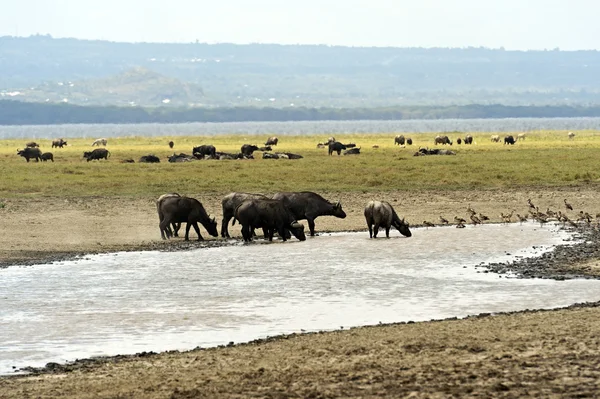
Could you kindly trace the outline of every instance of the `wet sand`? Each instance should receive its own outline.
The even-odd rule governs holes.
[[[50,364],[38,375],[0,378],[0,398],[49,397],[96,398],[295,397],[333,398],[338,397],[594,397],[598,394],[600,340],[595,336],[600,327],[600,308],[594,304],[561,310],[525,312],[464,319],[358,328],[350,330],[288,336],[240,345],[178,353],[142,354],[84,361],[69,365]],[[124,250],[188,248],[198,246],[196,242],[185,243],[181,240],[166,242],[160,240],[153,198],[50,198],[31,200],[3,200],[7,204],[0,212],[3,227],[0,231],[0,263],[5,266],[16,263],[37,263],[90,253]],[[489,215],[492,222],[500,222],[500,213],[527,213],[527,198],[531,198],[541,209],[565,210],[561,201],[566,197],[575,207],[572,217],[581,209],[594,215],[600,211],[600,201],[595,190],[576,189],[570,190],[548,190],[423,193],[407,193],[322,195],[331,200],[340,199],[349,217],[343,220],[325,216],[316,220],[317,231],[366,230],[361,210],[369,199],[389,200],[414,226],[426,220],[438,223],[440,214],[450,220],[456,215],[464,217],[468,204],[477,211]],[[537,277],[555,276],[557,268],[565,271],[562,277],[595,276],[600,262],[597,233],[590,228],[586,234],[593,243],[577,252],[569,251],[537,264],[535,271]],[[220,195],[196,195],[210,212],[220,218]],[[220,245],[218,239],[200,245]]]

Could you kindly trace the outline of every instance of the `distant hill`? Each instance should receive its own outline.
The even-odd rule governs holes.
[[[184,83],[177,79],[168,77],[142,67],[135,67],[118,74],[104,78],[54,82],[47,82],[37,86],[22,90],[20,96],[12,96],[24,101],[49,102],[65,102],[82,105],[155,106],[187,106],[200,104],[204,96],[203,90],[199,85],[191,83]]]
[[[34,101],[43,101],[55,94],[50,101],[62,101],[61,94],[72,96],[67,100],[79,103],[100,93],[104,82],[109,89],[102,92],[103,104],[129,102],[154,104],[170,98],[170,105],[200,103],[207,106],[267,106],[277,108],[293,106],[320,107],[376,107],[414,105],[460,105],[473,103],[515,105],[594,105],[600,102],[600,53],[596,51],[506,51],[502,49],[471,48],[457,49],[433,48],[377,48],[307,45],[252,44],[248,45],[194,43],[180,44],[145,43],[122,43],[55,38],[39,35],[26,38],[0,37],[0,98],[32,100],[23,93],[36,91],[47,94],[34,97]],[[66,90],[65,81],[75,85]]]

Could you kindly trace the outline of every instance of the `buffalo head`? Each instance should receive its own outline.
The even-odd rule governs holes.
[[[345,218],[346,216],[346,214],[342,208],[341,202],[339,200],[337,203],[333,205],[333,216],[340,218]]]
[[[304,225],[295,220],[290,224],[289,230],[298,240],[302,241],[306,241],[306,237],[304,231]]]

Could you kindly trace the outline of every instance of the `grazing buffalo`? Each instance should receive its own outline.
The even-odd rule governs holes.
[[[253,152],[258,150],[260,148],[255,145],[248,144],[244,144],[241,148],[241,153],[245,156],[249,156],[253,154]]]
[[[46,161],[50,160],[50,161],[54,162],[53,158],[53,154],[50,152],[46,152],[42,154],[41,154],[40,158],[42,161]]]
[[[333,152],[337,152],[338,156],[340,155],[342,150],[346,150],[347,148],[345,145],[339,142],[330,142],[328,146],[328,154],[331,155],[332,155]]]
[[[443,136],[437,135],[434,140],[434,144],[440,144],[444,145],[448,144],[451,145],[453,144],[451,140],[450,140],[448,136]]]
[[[278,144],[278,138],[274,136],[273,137],[269,137],[265,143],[265,146],[269,146],[272,145],[274,146]]]
[[[288,232],[292,234],[299,240],[304,241],[306,238],[303,225],[297,222],[292,212],[285,206],[283,201],[279,200],[258,198],[260,199],[249,199],[245,200],[235,209],[234,216],[242,226],[242,234],[244,241],[248,242],[252,240],[253,231],[257,228],[262,228],[270,242],[276,230],[284,242],[287,240]]]
[[[58,147],[56,148],[62,148],[67,145],[67,141],[66,141],[61,138],[60,139],[56,139],[52,141],[52,148]]]
[[[103,159],[107,160],[110,155],[110,153],[107,149],[101,148],[97,148],[99,149],[95,149],[91,152],[87,151],[83,153],[83,157],[87,159],[88,162],[92,160],[99,160]]]
[[[354,147],[356,148],[351,148],[343,152],[343,155],[356,155],[360,154],[360,147]]]
[[[152,154],[148,154],[150,155],[145,155],[141,157],[140,158],[138,162],[141,163],[160,163],[160,159],[156,156]]]
[[[405,145],[405,139],[404,135],[397,135],[396,137],[395,135],[394,144],[397,145]]]
[[[396,228],[401,234],[407,237],[411,237],[411,233],[409,229],[409,224],[404,219],[400,219],[391,205],[385,201],[370,201],[365,208],[364,213],[367,225],[369,230],[370,238],[376,238],[380,227],[384,227],[386,232],[386,237],[389,238],[389,231],[392,226]]]
[[[35,142],[30,142],[26,143],[26,145],[27,148],[31,148],[38,147],[39,149],[39,144]]]
[[[203,159],[207,156],[211,158],[216,159],[216,150],[215,146],[211,145],[200,145],[202,146],[193,147],[192,153],[194,157],[198,158],[199,159]]]
[[[96,139],[92,144],[92,146],[99,146],[101,145],[106,146],[107,144],[107,139],[105,138],[98,138],[100,139]]]
[[[177,196],[164,198],[160,203],[158,209],[159,219],[163,217],[159,224],[162,239],[170,238],[172,236],[169,226],[174,223],[186,223],[185,241],[189,240],[189,229],[193,226],[198,236],[199,241],[203,239],[198,226],[198,221],[202,224],[211,236],[218,237],[217,224],[214,218],[210,218],[207,213],[202,204],[196,199],[188,197],[178,197]]]
[[[168,198],[180,198],[181,196],[177,193],[169,193],[161,195],[157,200],[156,204],[159,217],[159,225],[164,219],[164,215],[161,209],[161,205],[164,200]],[[178,237],[178,232],[181,226],[181,223],[172,223],[173,231],[170,230],[170,226],[167,226],[168,234],[172,236]]]
[[[514,145],[515,144],[515,140],[513,136],[511,135],[509,135],[504,137],[504,144]]]
[[[171,148],[171,150],[174,146],[174,142],[173,141],[169,141],[168,144],[169,148]]]
[[[24,157],[28,163],[31,159],[35,159],[37,163],[41,159],[42,153],[40,149],[35,147],[27,147],[22,150],[17,149],[17,155]]]
[[[272,199],[283,200],[285,205],[293,214],[296,220],[302,220],[307,219],[311,236],[315,236],[315,219],[320,216],[330,215],[340,218],[345,218],[346,214],[343,210],[340,202],[333,204],[314,192],[281,192],[273,195]]]
[[[269,198],[261,194],[246,193],[238,192],[232,192],[223,197],[222,202],[222,213],[223,215],[221,231],[221,237],[226,238],[230,238],[228,230],[228,224],[230,220],[234,217],[235,209],[244,201],[250,199],[267,199]],[[235,223],[235,218],[231,224],[234,225]]]
[[[467,134],[464,139],[464,143],[470,145],[473,143],[473,136],[469,134]]]

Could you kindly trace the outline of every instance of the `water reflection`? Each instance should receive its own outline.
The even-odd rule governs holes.
[[[12,366],[42,365],[49,361],[62,362],[91,356],[212,346],[233,341],[237,342],[277,334],[399,321],[424,320],[489,312],[555,307],[600,299],[600,280],[561,281],[508,279],[494,274],[478,273],[476,266],[482,262],[510,261],[516,257],[539,254],[569,237],[554,227],[529,224],[489,225],[456,229],[452,227],[415,229],[411,238],[402,237],[395,231],[390,239],[368,239],[368,233],[339,233],[310,238],[304,242],[294,241],[264,245],[239,245],[172,253],[146,252],[93,255],[83,260],[31,267],[0,269],[0,373],[10,372]]]

